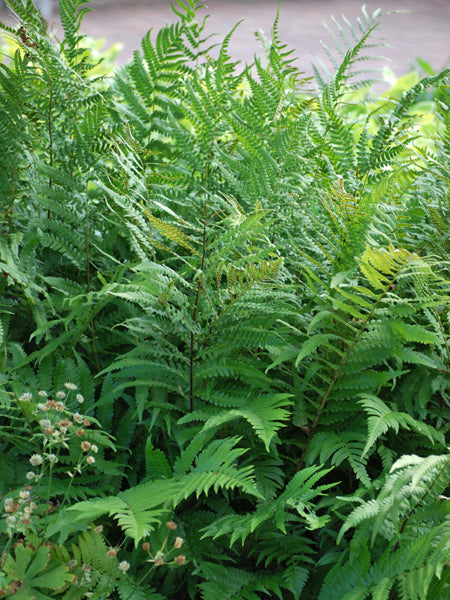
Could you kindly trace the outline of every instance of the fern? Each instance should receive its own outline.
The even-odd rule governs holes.
[[[314,488],[315,482],[327,474],[328,470],[322,470],[318,467],[311,467],[296,474],[283,491],[276,499],[261,504],[254,513],[243,516],[237,515],[227,516],[215,522],[213,526],[207,528],[204,535],[215,538],[227,534],[231,534],[230,546],[240,539],[241,543],[263,523],[267,526],[267,521],[274,521],[277,528],[286,534],[285,521],[286,517],[285,512],[288,508],[294,508],[305,521],[308,529],[315,529],[324,525],[327,519],[316,515],[313,510],[313,505],[309,502],[312,498],[318,496],[335,484],[327,484]]]
[[[69,509],[79,513],[77,518],[89,521],[105,514],[114,516],[125,533],[134,540],[136,545],[152,531],[153,525],[159,523],[167,513],[192,494],[198,497],[202,494],[207,495],[212,488],[216,493],[220,490],[232,490],[237,487],[248,493],[258,497],[259,493],[255,487],[251,467],[237,468],[232,463],[246,451],[235,447],[239,440],[231,438],[213,442],[192,458],[193,464],[175,477],[143,483],[114,497],[78,503]],[[153,499],[149,503],[149,496]]]
[[[402,598],[427,598],[431,583],[438,578],[447,561],[448,543],[448,520],[440,495],[448,484],[448,457],[444,455],[422,458],[415,456],[404,456],[392,466],[391,472],[377,498],[363,502],[347,517],[338,537],[338,543],[349,529],[356,527],[355,537],[362,539],[361,535],[370,520],[373,524],[371,542],[372,548],[379,538],[384,538],[384,550],[369,569],[367,564],[363,573],[356,564],[352,559],[342,570],[348,580],[340,587],[343,597],[351,597],[350,589],[358,589],[363,598],[372,592],[372,597],[383,597],[388,590],[396,588]],[[332,580],[329,574],[319,597],[324,597],[330,581],[337,583],[334,571]],[[365,551],[369,558],[367,547]]]
[[[85,417],[109,433],[92,430],[85,437],[100,446],[93,471],[79,473],[67,491],[65,474],[78,459],[79,445],[69,442],[54,470],[54,497],[70,505],[58,516],[46,515],[46,532],[55,543],[54,559],[65,565],[77,554],[77,577],[83,578],[82,562],[93,565],[92,597],[148,598],[250,598],[269,597],[446,599],[448,589],[448,457],[440,457],[448,430],[449,383],[448,156],[448,71],[428,76],[399,98],[371,98],[364,66],[382,15],[364,13],[356,25],[337,23],[336,52],[326,49],[335,74],[319,74],[317,92],[295,67],[291,51],[279,40],[279,12],[264,56],[241,68],[232,58],[233,29],[213,51],[197,1],[185,0],[174,3],[176,22],[146,35],[130,64],[103,79],[80,28],[87,9],[80,0],[60,0],[64,38],[53,42],[31,1],[9,0],[21,24],[1,26],[19,45],[10,63],[0,66],[0,133],[4,139],[0,255],[1,410],[8,423],[2,441],[2,494],[24,486],[30,452],[29,431],[39,431],[39,419],[10,402],[24,391],[55,390],[72,380],[84,397]],[[164,522],[174,519],[184,543],[180,570],[167,558],[172,550]],[[426,93],[434,100],[433,134],[425,132],[416,109]],[[108,545],[117,546],[130,565],[128,573],[114,574],[106,556]],[[78,600],[84,586],[52,592]],[[156,547],[164,554],[165,567],[153,570],[154,560]],[[105,537],[89,525],[101,518]]]
[[[379,437],[389,429],[393,428],[397,433],[400,426],[409,429],[413,429],[419,434],[427,436],[431,442],[438,441],[444,446],[444,438],[440,435],[431,427],[426,424],[417,421],[407,414],[393,411],[384,403],[379,398],[366,396],[360,402],[369,415],[368,422],[368,437],[366,445],[361,455],[362,459],[368,451]]]

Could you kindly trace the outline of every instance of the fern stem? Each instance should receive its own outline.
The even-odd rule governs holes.
[[[93,320],[92,319],[90,323],[91,335],[92,345],[95,363],[98,370],[99,372],[101,369],[101,365],[100,363],[98,350],[96,340],[96,332],[95,325]]]
[[[440,470],[437,474],[432,484],[429,486],[415,506],[412,507],[409,512],[404,519],[400,527],[399,532],[400,537],[404,531],[409,520],[412,516],[416,510],[416,509],[424,500],[429,494],[438,481],[443,472],[445,471],[448,466],[450,462],[450,457],[444,464]],[[397,551],[400,545],[400,539],[398,539],[394,547],[394,552]]]
[[[447,356],[447,368],[450,368],[450,351],[446,334],[445,329],[442,323],[442,321],[437,310],[435,309],[434,308],[434,312],[440,328],[441,330],[443,341]]]
[[[53,168],[53,137],[52,120],[53,100],[54,94],[53,83],[47,64],[44,59],[43,62],[48,78],[50,93],[49,97],[48,114],[48,123],[49,141],[50,167]],[[52,188],[52,178],[50,174],[49,179],[49,187]],[[48,219],[51,219],[51,210],[49,209],[47,213]]]
[[[89,294],[90,288],[90,265],[89,242],[90,229],[89,224],[89,199],[86,191],[86,210],[85,215],[86,223],[85,227],[86,239],[85,245],[86,259],[86,281],[87,291]]]
[[[205,261],[206,251],[206,214],[203,223],[202,246],[202,254],[200,271],[195,300],[193,315],[193,326],[196,322],[200,294],[200,290],[202,285],[202,278]],[[193,328],[191,329],[190,342],[190,392],[189,396],[190,410],[192,413],[194,409],[194,353],[195,341]]]
[[[12,232],[13,216],[15,200],[16,189],[17,175],[17,170],[18,152],[16,152],[14,164],[14,180],[13,187],[11,191],[12,200],[10,206],[8,211],[7,209],[8,227],[8,234],[10,235]]]
[[[308,447],[313,437],[321,416],[328,402],[330,396],[336,383],[352,352],[366,328],[379,304],[390,289],[391,283],[390,281],[389,284],[375,302],[352,343],[344,355],[329,384],[318,409],[314,420],[310,428],[307,440],[302,452],[300,459],[297,464],[296,469],[297,473],[302,468]]]

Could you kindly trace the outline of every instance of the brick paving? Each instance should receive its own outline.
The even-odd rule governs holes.
[[[450,0],[366,0],[367,11],[371,13],[379,7],[384,12],[397,10],[406,12],[384,16],[377,38],[385,40],[392,46],[375,50],[390,60],[389,66],[398,76],[410,70],[416,56],[426,60],[437,70],[450,65]],[[333,48],[332,37],[323,24],[333,25],[331,14],[342,22],[341,15],[345,15],[353,24],[360,14],[363,0],[284,0],[281,7],[279,29],[281,40],[295,50],[299,68],[308,74],[312,73],[311,62],[317,63],[317,55],[326,60],[320,39]],[[106,38],[106,46],[119,41],[123,46],[119,59],[120,64],[126,62],[140,45],[140,41],[148,29],[158,30],[163,24],[174,20],[170,0],[92,0],[94,10],[85,17],[82,30],[89,35]],[[266,35],[270,36],[278,4],[277,0],[207,0],[208,8],[201,14],[210,14],[206,31],[219,34],[218,41],[230,31],[237,21],[244,19],[232,38],[230,52],[233,57],[242,61],[251,61],[254,54],[260,52],[260,44],[255,38],[255,31],[262,29]],[[56,12],[50,20],[60,30]],[[1,9],[0,16],[9,20],[6,10]]]

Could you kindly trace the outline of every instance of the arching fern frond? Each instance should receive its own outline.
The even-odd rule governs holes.
[[[74,511],[77,519],[83,521],[89,521],[106,514],[114,517],[126,535],[133,539],[136,545],[163,520],[164,516],[184,500],[194,493],[197,498],[207,494],[212,490],[216,493],[222,490],[240,489],[253,496],[262,497],[255,485],[252,466],[238,468],[235,463],[247,450],[237,447],[239,437],[217,440],[202,448],[200,452],[193,455],[191,463],[185,471],[174,477],[156,480],[139,484],[128,490],[120,492],[117,496],[80,502],[70,507],[70,511]]]
[[[215,521],[212,525],[205,528],[203,537],[211,537],[215,539],[223,535],[230,535],[230,546],[234,545],[239,539],[243,545],[249,535],[265,524],[273,523],[281,532],[286,533],[286,522],[289,510],[296,511],[304,521],[307,528],[313,530],[324,526],[328,518],[318,516],[314,509],[313,498],[317,498],[336,484],[324,484],[316,486],[317,482],[329,473],[331,469],[322,469],[314,465],[298,472],[287,485],[283,492],[276,498],[259,504],[254,512],[244,515],[228,515]]]
[[[375,396],[364,395],[360,403],[369,415],[368,420],[368,439],[360,458],[363,458],[374,444],[378,438],[391,429],[398,433],[400,427],[410,430],[411,429],[420,435],[426,436],[432,443],[437,442],[445,446],[445,441],[443,435],[439,433],[432,427],[424,423],[415,420],[411,415],[394,411],[378,398]]]

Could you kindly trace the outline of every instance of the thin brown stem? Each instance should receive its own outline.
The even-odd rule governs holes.
[[[48,115],[48,125],[50,145],[50,167],[53,167],[53,141],[52,120],[53,96],[54,92],[53,91],[53,83],[49,74],[50,93]],[[49,187],[52,188],[52,178],[50,174],[49,181]],[[48,218],[51,218],[51,212],[49,208],[48,213]]]
[[[202,252],[201,265],[194,306],[193,317],[193,327],[196,322],[198,308],[203,278],[203,271],[205,262],[206,250],[206,218],[203,218]],[[194,408],[194,360],[195,338],[193,329],[191,329],[190,342],[190,392],[189,396],[190,400],[190,411],[193,412]]]
[[[54,160],[53,139],[53,135],[52,112],[53,108],[54,92],[52,79],[45,60],[43,62],[48,79],[50,94],[49,94],[48,117],[47,115],[48,124],[49,142],[49,146],[50,166],[52,169]],[[50,174],[49,179],[49,187],[52,188],[52,178]],[[51,219],[51,211],[50,208],[47,212],[48,219]]]
[[[13,216],[15,200],[16,189],[17,175],[17,170],[18,152],[16,152],[14,166],[14,172],[13,187],[11,191],[12,200],[8,212],[7,210],[8,226],[8,234],[10,235],[12,232],[13,220]]]
[[[309,430],[308,437],[302,452],[301,457],[297,464],[296,469],[298,471],[302,468],[308,447],[313,437],[321,416],[327,404],[334,387],[341,373],[347,362],[349,357],[356,345],[359,341],[368,324],[372,318],[375,311],[387,292],[389,291],[390,286],[389,284],[378,298],[365,319],[358,333],[343,357],[331,380],[325,393],[323,396],[314,420]]]
[[[86,235],[85,249],[86,253],[86,277],[87,291],[89,294],[90,288],[90,260],[89,237],[90,233],[89,222],[89,202],[87,197],[86,202],[86,213],[85,217],[86,223],[85,227]]]

